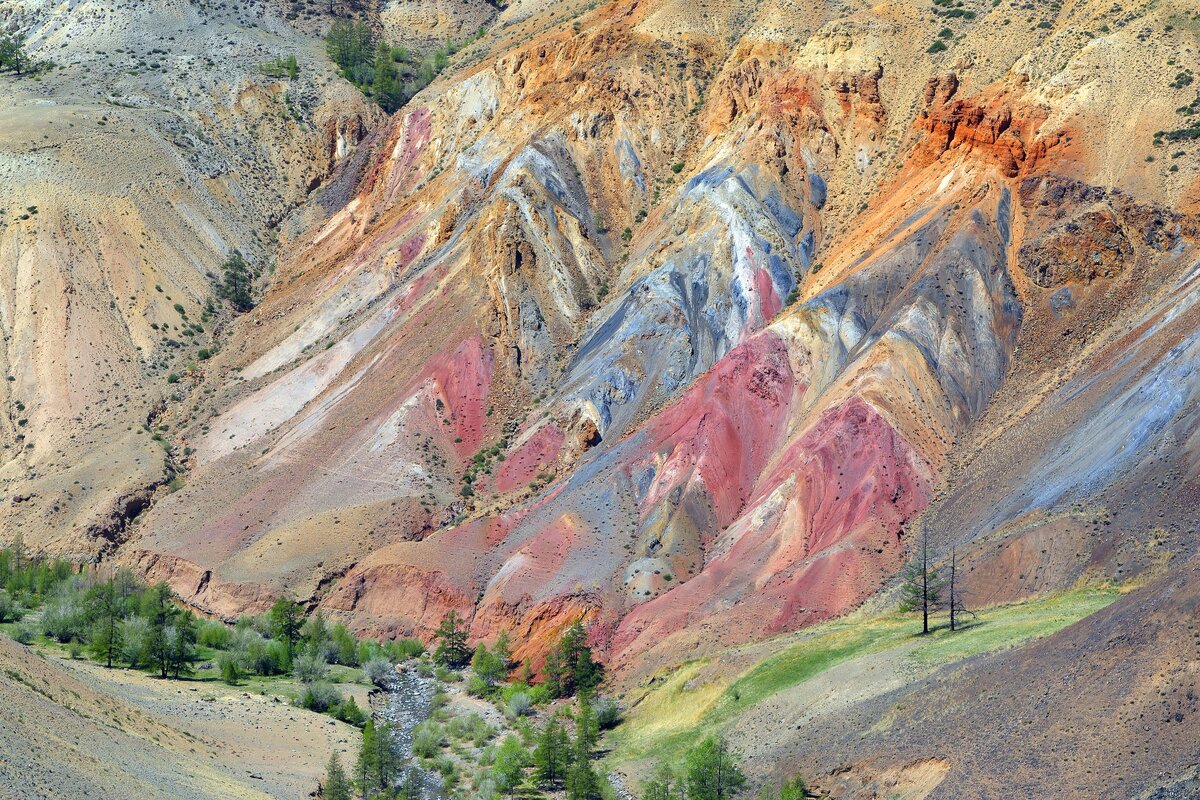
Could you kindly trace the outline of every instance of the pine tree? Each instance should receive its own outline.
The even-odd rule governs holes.
[[[241,679],[241,672],[237,663],[237,659],[226,653],[222,653],[219,663],[222,681],[228,685],[236,687]]]
[[[501,630],[497,636],[492,649],[493,653],[500,661],[506,672],[512,664],[512,645],[511,638],[507,630]]]
[[[421,773],[415,767],[410,767],[405,774],[399,797],[402,800],[422,800],[423,794],[423,781]]]
[[[17,34],[0,34],[0,69],[13,69],[19,76],[29,67],[29,59],[24,49],[25,45],[25,36],[22,32]]]
[[[565,690],[566,677],[559,648],[555,646],[547,655],[542,667],[543,684],[548,694],[552,697],[562,697],[568,694]]]
[[[167,678],[172,664],[172,652],[173,644],[171,630],[175,614],[175,608],[172,604],[175,594],[164,581],[155,585],[147,592],[143,601],[143,616],[148,620],[148,628],[146,636],[146,650],[151,660],[158,668],[161,678]]]
[[[188,613],[177,610],[173,618],[173,622],[166,630],[166,654],[168,670],[173,677],[177,678],[184,674],[190,674],[192,670],[191,663],[195,657],[195,644],[197,636],[194,616]]]
[[[377,772],[377,743],[378,734],[373,720],[368,719],[363,730],[363,736],[358,757],[355,768],[359,787],[363,800],[367,798],[374,786],[373,780]]]
[[[472,671],[489,687],[493,687],[504,678],[505,670],[505,664],[499,657],[489,650],[484,643],[480,642],[477,647],[471,660]]]
[[[391,49],[386,43],[381,41],[377,47],[376,52],[372,90],[377,103],[389,114],[399,110],[407,99],[404,95],[403,83],[400,79],[391,55]]]
[[[950,617],[950,631],[957,630],[962,614],[975,615],[966,608],[962,601],[961,592],[961,587],[957,579],[957,565],[956,548],[952,548],[948,587],[948,606]]]
[[[223,299],[227,300],[236,311],[245,312],[253,308],[252,281],[253,277],[249,266],[240,252],[235,249],[230,252],[222,268],[222,279],[217,288],[217,294]]]
[[[599,725],[588,696],[580,696],[579,710],[576,716],[576,748],[590,758],[599,740]]]
[[[387,791],[393,784],[401,766],[392,730],[388,725],[375,726],[373,720],[368,719],[363,730],[363,738],[355,769],[361,794],[365,798],[376,792]]]
[[[529,764],[530,756],[517,737],[509,735],[503,741],[497,750],[493,770],[497,788],[502,792],[507,792],[511,798],[524,778],[524,770]]]
[[[443,619],[435,633],[435,637],[440,643],[434,654],[434,659],[448,667],[459,668],[464,666],[470,661],[472,653],[467,644],[467,630],[463,627],[461,618],[453,608]]]
[[[571,761],[566,775],[565,784],[566,793],[568,800],[600,800],[601,796],[599,779],[591,763],[591,747],[583,736],[577,736],[571,754]]]
[[[331,755],[327,765],[325,779],[322,785],[321,796],[323,800],[351,800],[351,786],[336,752]]]
[[[686,761],[686,784],[688,800],[728,800],[737,794],[746,783],[746,777],[737,766],[735,757],[723,738],[709,737],[687,754]]]
[[[591,692],[602,683],[603,675],[602,666],[593,659],[591,650],[586,643],[586,632],[581,621],[577,620],[563,634],[557,646],[548,654],[543,666],[544,682],[549,693],[556,697],[568,697],[578,693],[586,694]]]
[[[927,530],[923,529],[917,551],[902,572],[901,597],[900,610],[904,612],[921,610],[923,626],[922,634],[929,633],[929,617],[941,604],[942,579],[932,561]]]

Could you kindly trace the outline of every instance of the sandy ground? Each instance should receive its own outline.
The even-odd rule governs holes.
[[[43,655],[3,638],[0,649],[0,798],[137,797],[206,798],[217,797],[296,798],[312,794],[331,752],[339,751],[344,763],[349,763],[358,740],[358,730],[328,717],[297,709],[274,697],[265,697],[221,685],[159,680],[135,671],[106,669],[98,665]]]

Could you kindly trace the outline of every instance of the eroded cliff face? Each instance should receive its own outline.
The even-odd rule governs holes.
[[[368,635],[428,637],[450,608],[464,615],[479,640],[507,629],[535,669],[558,632],[582,617],[618,691],[691,658],[714,655],[712,670],[770,650],[775,636],[843,615],[872,599],[884,606],[915,534],[928,529],[940,556],[955,547],[968,602],[985,606],[1091,581],[1139,579],[1129,599],[1028,651],[966,666],[943,683],[952,701],[881,689],[837,725],[801,741],[753,712],[730,729],[762,775],[799,766],[820,771],[844,796],[967,796],[1011,768],[981,755],[1002,746],[974,732],[989,712],[981,699],[1003,669],[1022,675],[1007,710],[1030,717],[1054,686],[1084,692],[1122,662],[1093,652],[1088,672],[1070,671],[1066,652],[1118,639],[1144,642],[1128,685],[1148,697],[1160,683],[1187,690],[1193,641],[1167,623],[1195,606],[1200,265],[1196,140],[1182,135],[1200,104],[1180,69],[1196,60],[1195,9],[1172,3],[1127,12],[1096,1],[1061,6],[876,4],[828,8],[788,2],[432,3],[386,2],[369,17],[377,28],[428,43],[490,27],[436,81],[388,120],[332,72],[313,33],[322,23],[266,4],[225,8],[165,0],[138,8],[5,6],[43,59],[64,52],[63,68],[0,99],[4,225],[0,227],[3,523],[32,546],[129,563],[203,611],[228,618],[264,610],[284,591]],[[243,316],[206,308],[220,261],[235,246],[270,271],[260,305]],[[1187,740],[1167,717],[1124,732],[1105,758],[1123,759],[1161,736],[1176,767]],[[1059,712],[1071,721],[1042,743],[1067,746],[1113,723],[1104,696]],[[932,754],[875,726],[881,716],[935,728],[943,749]],[[291,82],[262,75],[262,61],[295,52],[302,74]],[[1081,765],[1061,772],[1087,797],[1103,789]],[[1120,769],[1150,775],[1140,756]]]
[[[1126,577],[1163,562],[1148,540],[1184,559],[1193,552],[1196,181],[1195,144],[1154,145],[1154,132],[1178,128],[1190,88],[1170,86],[1175,66],[1195,50],[1173,6],[1114,18],[1097,3],[1027,14],[1005,4],[976,8],[972,19],[899,3],[835,12],[792,5],[619,0],[596,8],[566,4],[467,5],[452,19],[421,17],[431,32],[490,21],[490,33],[402,111],[382,122],[327,75],[312,39],[301,64],[314,83],[301,90],[219,73],[173,101],[209,141],[189,148],[145,133],[158,110],[69,108],[53,168],[111,162],[112,185],[90,188],[88,214],[72,211],[84,189],[39,194],[37,215],[5,227],[9,398],[44,397],[35,413],[6,421],[11,448],[34,444],[8,463],[11,519],[38,520],[46,540],[81,549],[96,509],[47,511],[49,475],[68,496],[112,497],[125,512],[99,549],[172,583],[188,602],[223,617],[261,610],[284,590],[370,634],[428,636],[449,608],[465,614],[480,639],[507,628],[535,667],[552,637],[582,616],[619,682],[638,680],[657,667],[842,615],[889,585],[922,525],[968,564],[968,590],[990,600],[1017,597],[1092,576]],[[182,327],[175,301],[194,319],[210,290],[206,276],[231,245],[277,260],[261,305],[222,330],[220,353],[204,362],[165,358],[162,325]],[[161,448],[139,429],[150,412],[184,477],[179,491],[138,494],[163,477]],[[285,225],[276,250],[254,232],[333,171]],[[280,112],[281,91],[313,98],[299,122]],[[32,198],[39,149],[31,144],[17,173]],[[170,371],[182,377],[166,391],[140,390]],[[414,4],[389,3],[379,20],[410,13]],[[244,71],[261,59],[266,44],[239,57]],[[1148,47],[1143,28],[1173,26]],[[103,121],[104,136],[70,134]]]
[[[179,447],[194,447],[184,488],[158,501],[121,555],[171,580],[188,601],[220,615],[259,610],[285,590],[371,634],[428,636],[449,608],[464,613],[481,639],[508,628],[534,664],[558,630],[582,615],[618,678],[846,613],[891,581],[920,525],[962,552],[981,597],[1015,597],[1094,575],[1129,576],[1157,560],[1134,547],[1159,527],[1180,557],[1192,552],[1187,498],[1194,497],[1195,145],[1155,147],[1152,133],[1175,126],[1186,89],[1169,89],[1171,64],[1195,47],[1182,33],[1145,48],[1139,29],[1175,18],[1169,8],[1106,25],[1105,9],[1083,4],[1022,26],[1009,6],[979,8],[971,21],[895,3],[833,16],[784,4],[642,2],[501,11],[479,49],[394,116],[305,208],[262,304],[240,321],[219,357],[186,378],[184,400],[163,412]],[[1083,532],[1098,505],[1116,513],[1136,495],[1141,512],[1095,538]],[[1046,556],[1046,540],[1070,541],[1071,557]],[[946,55],[925,53],[945,26]]]

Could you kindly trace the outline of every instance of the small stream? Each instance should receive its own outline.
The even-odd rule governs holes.
[[[413,757],[413,730],[419,724],[430,717],[435,689],[433,680],[421,677],[413,668],[401,664],[389,678],[386,686],[373,699],[372,706],[376,725],[386,724],[391,727],[395,743],[403,764],[401,779],[412,769],[420,775],[423,788],[423,797],[429,800],[444,800],[445,796],[442,778],[437,772],[422,768]]]

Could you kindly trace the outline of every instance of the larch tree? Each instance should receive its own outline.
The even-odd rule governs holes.
[[[917,550],[903,570],[902,575],[900,610],[906,612],[920,610],[922,614],[922,635],[929,632],[929,615],[940,607],[943,581],[932,561],[927,530],[923,528]]]
[[[327,765],[325,779],[322,785],[321,792],[322,800],[351,800],[351,786],[337,754],[335,751],[331,755]]]
[[[686,758],[686,785],[688,800],[728,800],[739,792],[748,780],[737,765],[736,756],[722,737],[709,737],[689,752]]]

